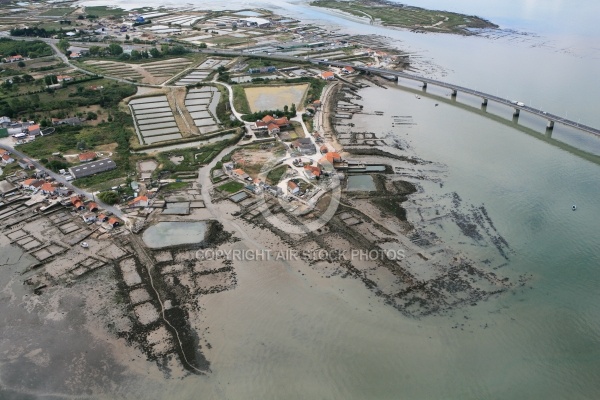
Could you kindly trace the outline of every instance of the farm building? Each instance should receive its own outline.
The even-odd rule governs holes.
[[[70,167],[69,170],[74,179],[78,179],[84,177],[111,170],[117,168],[116,164],[113,160],[109,159],[103,159],[88,164],[80,165],[74,167]]]

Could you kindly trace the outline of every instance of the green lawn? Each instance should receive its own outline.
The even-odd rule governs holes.
[[[245,185],[242,183],[235,181],[230,181],[218,187],[219,190],[224,191],[230,193],[234,193],[242,189]]]
[[[184,189],[189,187],[189,182],[171,182],[166,185],[162,187],[161,188],[162,191],[167,191]]]
[[[87,15],[94,15],[100,17],[100,18],[113,16],[118,17],[128,14],[128,11],[118,8],[112,8],[105,6],[88,6],[84,8]]]
[[[234,104],[235,110],[241,113],[246,114],[251,112],[249,104],[243,86],[239,85],[233,85]]]
[[[74,8],[65,8],[60,7],[56,8],[53,8],[46,11],[40,14],[40,15],[45,16],[55,16],[59,17],[70,13],[74,11]]]
[[[288,170],[288,166],[286,165],[282,165],[275,168],[268,172],[266,179],[268,184],[274,185],[278,183]]]

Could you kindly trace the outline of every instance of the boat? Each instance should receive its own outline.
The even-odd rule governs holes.
[[[574,212],[577,208],[577,206],[576,205],[572,205],[572,209]]]
[[[82,242],[81,245],[83,248],[88,248],[89,246],[87,242]]]

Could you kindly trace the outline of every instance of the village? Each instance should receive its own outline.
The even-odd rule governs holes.
[[[416,228],[407,220],[404,202],[421,189],[415,183],[427,165],[376,134],[352,132],[353,120],[364,114],[359,89],[385,85],[385,79],[364,74],[352,66],[337,67],[310,61],[341,60],[355,65],[404,70],[410,68],[409,55],[386,50],[378,37],[342,34],[263,10],[213,11],[141,10],[134,12],[102,7],[54,7],[52,13],[30,4],[27,27],[8,11],[3,21],[11,27],[11,39],[3,39],[12,54],[3,54],[3,116],[0,120],[0,239],[18,248],[33,261],[18,277],[38,301],[49,302],[55,296],[89,291],[86,316],[115,337],[122,338],[167,372],[205,374],[211,370],[205,353],[212,347],[203,334],[203,302],[211,296],[236,289],[242,261],[223,258],[208,260],[198,257],[198,250],[227,251],[243,247],[288,249],[306,254],[294,265],[325,277],[352,276],[394,308],[407,315],[418,316],[438,312],[506,290],[509,284],[478,268],[463,271],[464,257],[444,248],[433,234]],[[404,257],[366,260],[321,259],[310,254],[357,250],[399,253]],[[450,278],[465,293],[446,293],[442,286]],[[28,47],[15,47],[18,39],[34,39]],[[447,266],[436,253],[453,260]]]

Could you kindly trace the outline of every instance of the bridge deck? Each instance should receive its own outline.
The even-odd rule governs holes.
[[[331,61],[311,60],[320,64],[332,65],[338,67],[351,66],[356,70],[361,70],[367,72],[383,75],[393,76],[421,82],[438,86],[466,93],[486,99],[534,114],[551,121],[575,128],[595,135],[600,137],[600,130],[586,125],[580,124],[574,121],[525,105],[521,106],[510,100],[501,98],[497,96],[441,81],[402,72],[377,68],[361,67],[352,64],[341,62]]]

